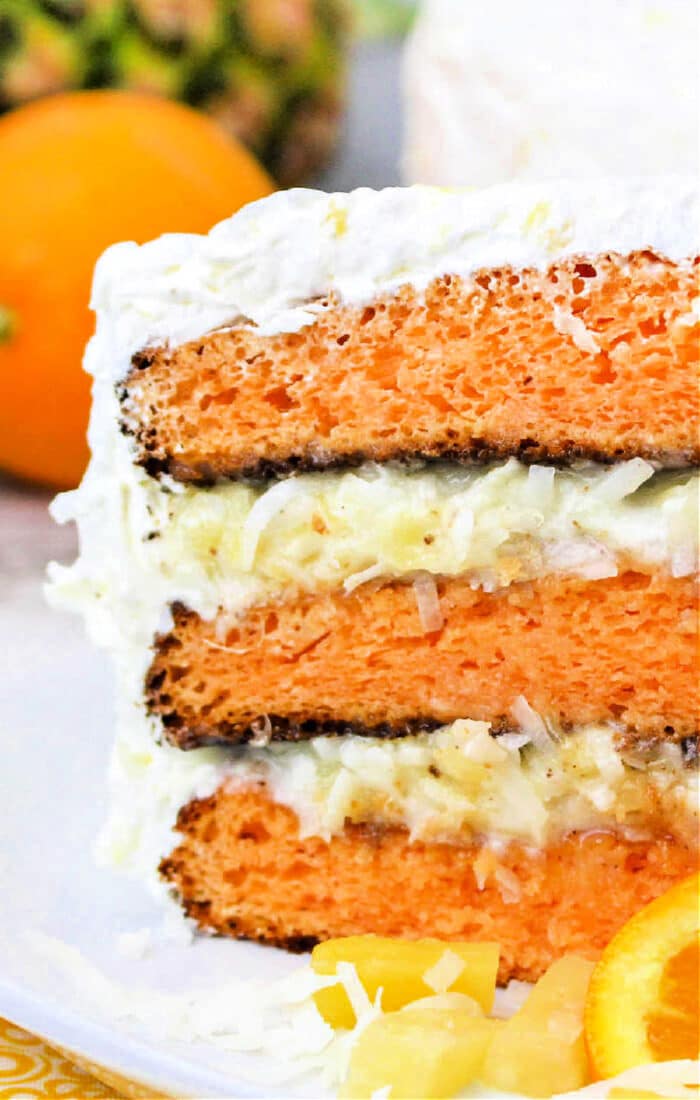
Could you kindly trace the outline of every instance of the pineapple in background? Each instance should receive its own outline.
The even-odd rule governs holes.
[[[134,89],[179,99],[211,115],[231,134],[247,144],[282,186],[297,183],[327,164],[335,142],[343,99],[344,51],[349,24],[347,0],[0,0],[0,113],[39,96],[67,89],[113,87]]]

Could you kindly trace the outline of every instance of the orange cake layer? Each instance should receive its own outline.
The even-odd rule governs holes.
[[[485,270],[468,280],[447,275],[434,281],[423,295],[408,287],[367,307],[341,308],[330,299],[314,323],[295,333],[260,338],[252,328],[235,327],[174,348],[149,348],[136,355],[121,394],[124,429],[136,437],[140,460],[152,474],[167,472],[180,480],[209,482],[219,477],[266,474],[412,456],[481,459],[514,454],[528,460],[567,461],[580,456],[606,461],[639,455],[675,466],[700,461],[697,327],[693,329],[691,304],[698,291],[694,269],[641,251],[626,258],[613,254],[563,260],[546,271]]]
[[[203,929],[303,950],[326,938],[369,932],[392,936],[499,941],[501,948],[500,980],[537,978],[553,960],[570,950],[594,958],[631,914],[697,867],[697,855],[668,837],[635,842],[608,834],[572,835],[541,853],[512,844],[497,856],[483,847],[411,842],[404,830],[351,826],[328,842],[316,837],[299,838],[297,819],[289,809],[270,800],[263,789],[230,792],[220,788],[212,797],[187,804],[178,815],[179,845],[161,864],[161,874],[173,886],[186,911]]]
[[[697,623],[698,592],[695,579],[627,572],[612,578],[592,581],[555,575],[488,593],[472,589],[464,578],[441,580],[438,585],[443,628],[428,634],[423,630],[413,585],[396,582],[377,588],[366,586],[346,595],[337,592],[251,609],[235,627],[224,628],[176,605],[172,631],[156,640],[154,658],[146,680],[150,710],[160,715],[170,741],[184,748],[208,742],[246,740],[264,724],[275,735],[296,738],[346,730],[377,735],[406,732],[467,717],[488,721],[509,720],[516,697],[523,696],[536,712],[562,725],[617,721],[638,736],[680,738],[698,733],[700,704]]]

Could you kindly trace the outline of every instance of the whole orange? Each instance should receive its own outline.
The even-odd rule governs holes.
[[[108,245],[124,239],[142,242],[165,232],[203,232],[245,203],[269,193],[273,184],[248,152],[224,135],[215,124],[188,107],[145,95],[112,90],[53,95],[0,118],[0,468],[17,476],[63,488],[78,483],[88,456],[85,434],[89,407],[89,378],[81,371],[82,350],[94,326],[88,303],[92,272],[96,259]]]

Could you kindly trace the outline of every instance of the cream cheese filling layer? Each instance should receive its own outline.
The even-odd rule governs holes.
[[[142,708],[120,699],[119,733],[112,760],[110,814],[98,844],[101,861],[133,872],[162,892],[156,869],[160,859],[176,846],[177,834],[173,831],[179,809],[193,799],[208,797],[223,785],[236,791],[263,784],[274,800],[291,808],[299,819],[301,836],[317,835],[327,839],[344,831],[347,822],[406,827],[414,840],[468,843],[476,839],[495,852],[511,841],[542,849],[568,832],[616,831],[635,839],[668,834],[691,847],[698,843],[698,769],[685,762],[679,745],[656,742],[626,750],[613,726],[591,725],[564,732],[545,725],[523,698],[517,702],[518,731],[493,737],[487,723],[461,719],[430,734],[390,741],[352,736],[320,737],[298,744],[276,743],[239,750],[208,748],[185,752],[155,741],[154,731]]]
[[[348,592],[367,581],[404,578],[425,574],[468,577],[473,585],[488,590],[557,573],[599,580],[629,568],[684,577],[697,569],[699,475],[697,471],[655,472],[650,464],[638,458],[609,467],[592,464],[564,470],[538,465],[526,467],[513,458],[501,464],[465,468],[449,464],[410,469],[369,464],[355,470],[302,475],[264,487],[229,482],[207,489],[177,486],[164,488],[134,467],[127,465],[108,517],[103,522],[91,502],[79,519],[86,535],[82,557],[72,569],[53,571],[59,588],[76,601],[81,586],[98,612],[121,618],[127,633],[139,618],[151,621],[151,637],[169,604],[179,600],[207,619],[221,610],[236,615],[255,603],[341,588]],[[72,513],[73,498],[63,506]]]
[[[537,715],[529,711],[529,731],[492,736],[487,723],[461,719],[431,734],[391,741],[349,736],[334,738],[319,737],[302,744],[277,743],[242,753],[228,781],[232,786],[263,782],[275,800],[289,806],[299,818],[301,834],[328,837],[342,833],[349,822],[407,827],[413,840],[468,842],[475,837],[495,846],[513,840],[542,848],[569,832],[621,831],[632,837],[668,833],[689,844],[697,843],[698,769],[684,766],[679,746],[658,743],[626,752],[618,744],[611,726],[589,725],[566,733],[546,728]]]
[[[189,489],[169,502],[157,554],[162,572],[216,586],[250,575],[267,587],[310,592],[343,586],[347,592],[369,579],[402,577],[420,571],[449,576],[469,574],[476,585],[491,589],[553,573],[571,573],[590,579],[609,577],[628,567],[649,571],[660,568],[678,577],[696,569],[699,474],[656,474],[650,464],[638,458],[609,468],[591,465],[572,471],[536,465],[528,468],[514,459],[501,464],[467,469],[450,465],[407,471],[398,467],[368,465],[356,471],[303,475],[259,491],[237,484],[221,485],[205,492]]]

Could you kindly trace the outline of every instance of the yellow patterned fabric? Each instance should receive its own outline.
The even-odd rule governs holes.
[[[74,1065],[61,1054],[51,1049],[41,1040],[6,1021],[0,1019],[0,1099],[7,1100],[29,1100],[34,1098],[59,1097],[65,1100],[102,1100],[120,1095]]]
[[[51,1048],[41,1040],[7,1021],[0,1019],[0,1100],[34,1100],[38,1098],[61,1098],[65,1100],[101,1100],[105,1098],[126,1097],[135,1100],[150,1100],[157,1095],[144,1090],[143,1086],[128,1080],[79,1056]],[[77,1059],[83,1068],[76,1064]]]

